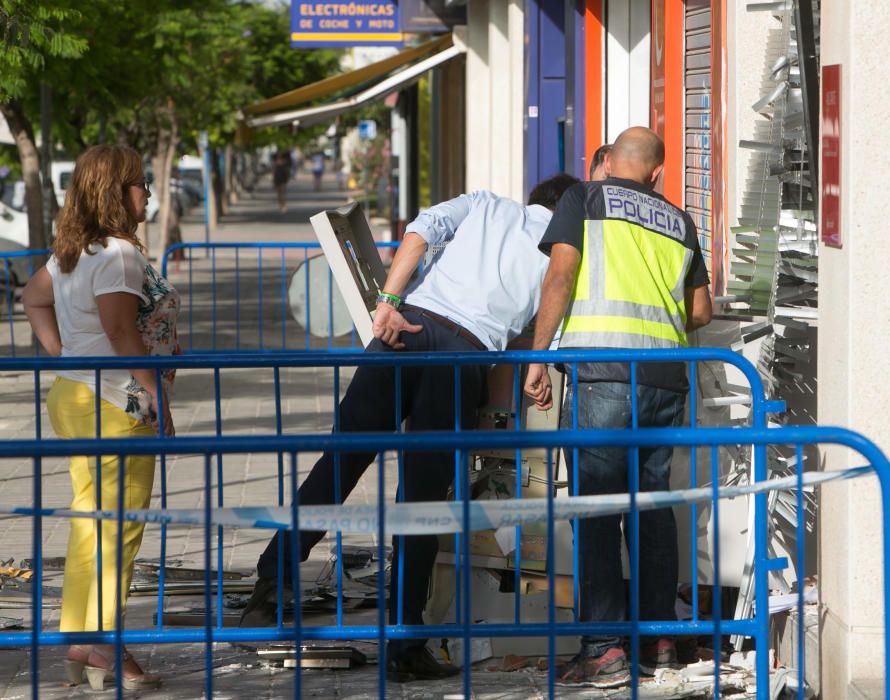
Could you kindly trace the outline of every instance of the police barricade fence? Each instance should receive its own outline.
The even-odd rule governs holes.
[[[182,306],[180,334],[185,353],[252,350],[354,350],[362,347],[325,258],[320,255],[321,247],[318,242],[214,242],[210,243],[177,243],[167,248],[162,259],[162,272],[180,292]],[[383,252],[398,247],[398,242],[377,242],[376,247]]]
[[[0,317],[3,321],[0,331],[0,356],[4,355],[14,357],[22,355],[40,354],[40,349],[30,345],[30,331],[25,318],[18,305],[20,290],[31,276],[51,253],[49,249],[30,249],[26,250],[0,251],[0,292],[2,296],[0,303]]]
[[[340,369],[360,365],[393,367],[397,391],[405,367],[442,365],[454,368],[456,406],[460,406],[460,367],[479,364],[479,353],[321,353],[194,355],[171,358],[24,358],[0,360],[0,371],[34,371],[35,439],[0,440],[0,459],[28,459],[32,465],[32,505],[0,501],[0,514],[32,519],[32,630],[0,632],[0,647],[30,647],[32,696],[38,697],[41,681],[38,649],[47,645],[115,643],[119,657],[125,643],[206,643],[204,695],[214,697],[214,642],[289,641],[295,644],[294,698],[300,697],[303,680],[300,665],[301,643],[310,640],[376,640],[381,657],[386,640],[438,637],[462,638],[466,650],[475,637],[543,637],[547,639],[547,694],[554,698],[556,637],[584,634],[620,635],[630,638],[631,697],[638,697],[640,636],[711,635],[716,652],[727,634],[749,637],[756,652],[756,697],[770,698],[768,573],[788,563],[769,556],[767,493],[778,488],[796,490],[799,508],[795,571],[805,572],[802,496],[804,489],[829,480],[877,474],[881,485],[884,510],[884,601],[890,604],[886,578],[890,547],[886,538],[890,465],[875,444],[850,430],[809,426],[766,428],[766,415],[777,407],[765,400],[758,372],[738,354],[718,349],[637,351],[609,350],[485,353],[485,362],[513,365],[517,399],[521,364],[531,362],[629,362],[632,389],[639,366],[644,362],[686,361],[693,387],[702,363],[719,362],[734,365],[751,383],[751,427],[697,428],[693,408],[689,427],[612,429],[506,430],[313,434],[282,429],[281,370],[289,368],[333,368],[335,403],[339,394]],[[147,628],[65,633],[43,629],[43,522],[54,517],[104,519],[118,523],[117,577],[121,575],[120,541],[123,521],[155,522],[161,530],[160,580],[156,624]],[[713,608],[710,619],[698,609],[698,570],[694,557],[689,575],[693,588],[692,620],[640,620],[639,514],[646,509],[706,503],[718,524],[721,498],[753,497],[754,604],[750,616],[726,620],[721,605],[720,537],[714,540]],[[158,372],[170,366],[183,373],[212,370],[217,428],[212,434],[151,438],[54,440],[41,438],[41,374],[74,368],[92,370],[150,368]],[[292,625],[283,621],[283,571],[278,574],[278,625],[270,628],[224,628],[222,621],[223,530],[242,527],[310,531],[324,529],[336,533],[337,609],[334,625],[307,625],[296,602]],[[629,530],[630,620],[588,623],[578,620],[577,542],[574,546],[575,615],[571,621],[557,621],[554,576],[554,531],[556,522],[625,512]],[[531,622],[521,620],[518,586],[515,591],[515,618],[512,623],[480,623],[472,621],[470,532],[481,529],[516,527],[516,543],[528,524],[546,525],[547,620]],[[626,448],[634,465],[641,449],[658,446],[688,448],[694,462],[697,447],[710,450],[711,484],[676,491],[640,492],[635,470],[629,470],[629,493],[554,498],[554,452],[602,447]],[[396,625],[385,622],[385,537],[452,532],[455,538],[455,621],[423,626],[401,624],[401,604]],[[123,498],[87,513],[47,507],[42,487],[44,462],[55,457],[117,455],[122,469],[124,456],[153,453],[161,457],[161,508],[142,511],[124,509]],[[378,453],[376,503],[365,505],[300,506],[297,497],[297,457],[321,451]],[[163,624],[166,535],[170,528],[198,526],[203,534],[205,618],[201,629],[171,629]],[[470,500],[470,453],[490,449],[517,450],[545,449],[548,463],[546,497],[522,499],[519,487],[513,499],[486,502]],[[275,433],[270,435],[226,435],[221,428],[220,385],[222,371],[271,369],[275,377]],[[386,455],[395,455],[401,473],[403,453],[431,449],[455,452],[455,500],[436,503],[386,503]],[[378,612],[376,624],[348,624],[343,607],[342,535],[352,532],[376,536]],[[248,454],[277,456],[277,507],[225,506],[223,457]],[[197,456],[202,462],[201,508],[169,508],[165,463],[184,456]],[[843,445],[861,454],[866,465],[840,472],[802,472],[804,447],[829,444]],[[753,450],[753,473],[748,485],[720,485],[720,446],[747,446]],[[791,447],[798,457],[796,475],[782,480],[766,478],[766,448],[777,445]],[[798,585],[798,674],[803,679],[803,587]],[[296,536],[292,539],[293,591],[301,591]],[[721,654],[715,653],[713,695],[720,695]],[[378,663],[378,696],[386,697],[385,664]],[[463,697],[471,697],[471,663],[463,672]],[[391,584],[400,603],[404,584],[401,575]],[[515,556],[514,573],[519,581],[521,556]],[[211,579],[216,550],[216,581]],[[804,697],[804,683],[799,684],[798,697]]]
[[[201,352],[267,350],[361,350],[361,343],[350,321],[329,268],[320,254],[321,246],[316,242],[240,242],[236,243],[180,243],[170,246],[164,253],[161,263],[163,276],[172,275],[172,281],[180,293],[183,310],[180,334],[184,352]],[[5,318],[0,337],[0,356],[41,355],[40,346],[32,343],[27,321],[18,304],[21,287],[51,252],[47,249],[0,252],[0,287]],[[394,249],[399,243],[379,242],[376,246],[382,251]]]

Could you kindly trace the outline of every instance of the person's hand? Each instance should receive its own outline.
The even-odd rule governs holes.
[[[171,413],[169,407],[168,398],[166,393],[164,393],[162,411],[163,409],[164,434],[169,437],[175,436],[175,429]],[[159,413],[158,409],[157,396],[152,396],[152,427],[159,435],[160,422],[158,418]]]
[[[549,410],[552,406],[552,391],[549,373],[545,364],[539,363],[529,364],[524,387],[524,391],[535,403],[538,410],[542,411]]]
[[[406,345],[399,341],[400,332],[418,333],[423,329],[422,325],[409,323],[395,307],[386,303],[378,303],[372,328],[373,336],[395,349],[403,349]]]

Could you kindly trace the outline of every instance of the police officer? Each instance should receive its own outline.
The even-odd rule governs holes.
[[[606,180],[576,184],[563,195],[539,248],[550,256],[532,348],[547,349],[563,317],[560,348],[685,348],[688,331],[709,323],[711,314],[708,276],[693,223],[689,215],[653,190],[664,163],[664,144],[650,129],[635,127],[622,132],[605,158]],[[627,616],[622,572],[620,515],[581,519],[576,535],[580,552],[580,620],[585,621],[623,621]],[[677,533],[671,508],[640,513],[640,619],[673,621],[678,573]],[[620,428],[632,426],[629,366],[624,363],[579,363],[577,425],[581,428]],[[638,425],[643,426],[681,426],[688,384],[683,363],[641,363],[636,371]],[[560,683],[619,688],[630,680],[627,658],[619,636],[584,636],[580,653],[557,673]],[[578,450],[579,484],[573,484],[573,493],[585,495],[627,492],[628,452],[618,447]],[[664,447],[639,450],[640,491],[669,490],[672,449]],[[644,640],[640,667],[645,674],[676,664],[676,650],[672,639]],[[552,405],[550,380],[543,364],[529,367],[524,391],[544,410]],[[573,386],[566,393],[561,425],[572,426]],[[572,451],[568,451],[568,474],[573,475]]]

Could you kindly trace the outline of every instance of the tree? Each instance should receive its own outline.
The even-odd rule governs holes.
[[[77,58],[87,50],[87,43],[84,38],[66,31],[66,24],[80,19],[77,0],[49,0],[38,2],[31,0],[0,0],[0,31],[4,40],[0,52],[0,111],[6,120],[15,140],[21,163],[29,225],[29,248],[45,248],[49,238],[44,219],[39,175],[40,165],[32,123],[24,106],[25,101],[34,97],[41,81],[47,79],[46,68],[48,60]]]
[[[197,149],[199,131],[208,131],[211,154],[213,192],[218,214],[225,203],[216,150],[234,144],[238,111],[248,104],[322,78],[336,70],[339,60],[337,51],[293,50],[288,44],[289,24],[287,8],[274,9],[261,4],[206,0],[188,9],[176,9],[158,13],[154,25],[144,24],[136,38],[151,37],[155,72],[142,101],[134,107],[122,111],[118,116],[143,136],[145,149],[151,154],[160,207],[161,252],[167,248],[170,200],[169,177],[177,148],[182,140],[190,149]]]
[[[55,121],[48,137],[74,153],[108,135],[151,156],[160,203],[162,244],[165,248],[170,202],[169,174],[181,142],[194,151],[200,130],[208,131],[211,149],[234,144],[238,110],[246,105],[327,76],[338,69],[338,55],[336,51],[291,49],[287,7],[239,0],[0,0],[0,31],[4,40],[0,57],[0,107],[16,137],[27,191],[32,247],[42,247],[46,244],[40,203],[39,160],[34,143],[34,116],[39,113],[39,88],[41,81],[54,88]],[[291,138],[286,129],[263,133],[262,141],[288,145]]]
[[[174,61],[168,55],[171,48],[163,43],[164,36],[177,31],[177,25],[169,18],[194,13],[208,13],[223,6],[222,0],[199,2],[195,0],[131,0],[124,4],[116,0],[93,0],[83,5],[89,17],[85,31],[89,39],[89,51],[79,60],[59,65],[56,72],[57,79],[68,87],[61,101],[65,121],[56,122],[56,134],[68,148],[78,152],[89,143],[104,140],[109,125],[116,139],[151,155],[155,173],[168,172],[178,137],[177,125],[169,88],[169,76],[176,73]],[[155,189],[161,203],[161,235],[168,229],[169,207],[169,179],[160,178]]]

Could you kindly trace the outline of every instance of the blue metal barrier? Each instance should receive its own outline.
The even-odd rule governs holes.
[[[78,643],[168,643],[205,642],[205,697],[213,697],[212,644],[218,642],[274,640],[295,642],[294,698],[301,695],[300,643],[307,640],[378,640],[381,659],[386,640],[437,637],[463,638],[466,651],[472,637],[548,637],[547,691],[551,699],[555,693],[555,640],[560,635],[607,634],[631,637],[632,698],[638,695],[640,635],[712,635],[716,653],[725,634],[743,635],[755,641],[758,698],[769,696],[769,571],[786,566],[786,561],[769,558],[768,545],[766,447],[774,445],[790,446],[798,455],[795,482],[799,504],[804,483],[802,447],[817,444],[842,444],[861,453],[870,469],[852,470],[850,477],[874,472],[880,480],[884,513],[884,610],[890,610],[890,588],[887,583],[890,548],[886,518],[890,510],[890,463],[873,443],[850,430],[817,427],[767,428],[767,415],[781,407],[765,400],[759,374],[740,355],[719,349],[641,351],[604,350],[504,353],[292,353],[185,356],[176,358],[0,359],[0,370],[34,371],[36,439],[0,441],[0,458],[25,457],[33,459],[33,506],[0,503],[0,511],[33,518],[35,572],[32,604],[34,630],[0,633],[0,647],[30,646],[33,696],[38,697],[40,674],[37,651],[42,646]],[[705,619],[694,603],[692,621],[644,621],[639,619],[639,568],[638,505],[645,499],[632,478],[629,496],[631,599],[630,620],[605,623],[578,622],[560,622],[555,617],[554,529],[557,506],[553,486],[553,451],[617,446],[629,449],[632,461],[641,447],[711,447],[710,501],[716,523],[720,520],[719,445],[753,446],[754,470],[751,491],[755,504],[754,613],[747,619],[724,620],[720,608],[719,537],[714,540],[715,607],[711,619]],[[279,370],[286,368],[334,367],[335,404],[339,391],[339,370],[356,365],[394,366],[397,379],[405,366],[453,366],[456,380],[461,366],[478,365],[482,356],[486,363],[513,364],[515,389],[519,391],[520,365],[530,362],[624,362],[630,364],[632,381],[641,362],[686,361],[693,387],[702,362],[720,362],[735,366],[748,380],[753,396],[750,428],[635,428],[627,430],[516,430],[386,433],[283,434]],[[153,628],[75,633],[45,631],[42,625],[42,521],[47,517],[72,515],[44,507],[41,485],[42,459],[74,455],[120,455],[160,454],[162,466],[162,510],[144,514],[145,519],[171,528],[178,521],[201,524],[204,531],[205,624],[199,629],[166,629],[162,623],[164,558],[162,554],[157,626]],[[296,607],[292,626],[283,623],[283,581],[278,581],[278,626],[271,628],[224,628],[222,624],[222,531],[244,516],[251,527],[319,529],[305,525],[297,498],[296,455],[325,450],[335,452],[378,451],[378,503],[362,513],[377,512],[367,531],[376,533],[378,552],[378,624],[352,626],[343,620],[342,555],[339,531],[337,537],[337,624],[307,625]],[[477,525],[470,499],[467,453],[482,449],[507,449],[519,451],[533,448],[547,449],[548,480],[546,496],[548,611],[547,622],[522,622],[518,586],[515,592],[515,618],[512,624],[472,623],[469,533]],[[384,623],[384,521],[399,507],[385,504],[385,454],[431,448],[455,452],[456,503],[451,507],[458,524],[455,535],[457,603],[454,623],[419,626]],[[64,369],[168,368],[213,370],[216,409],[216,434],[119,440],[40,440],[40,373]],[[223,435],[219,415],[219,383],[222,370],[270,367],[275,373],[276,435]],[[222,489],[222,456],[245,453],[279,455],[278,511],[261,513],[225,508],[220,490],[213,499],[212,457],[217,455],[217,489]],[[163,463],[171,455],[203,455],[203,510],[197,514],[165,509]],[[210,572],[214,527],[217,535],[216,617]],[[800,520],[795,561],[797,573],[806,571]],[[296,541],[293,537],[294,591],[301,590]],[[463,697],[471,697],[471,664],[464,664]],[[121,524],[126,514],[120,501],[107,515]],[[720,697],[720,654],[715,653],[715,697]],[[385,666],[378,666],[379,697],[386,696]],[[803,634],[798,635],[799,678],[803,680]],[[802,632],[803,590],[798,585],[799,626]],[[697,603],[697,568],[694,559],[690,575]],[[391,583],[401,601],[404,583],[400,578]],[[890,669],[890,642],[885,635],[885,663]],[[284,455],[290,458],[289,475],[283,468]],[[456,407],[460,405],[460,384],[456,381]],[[519,574],[521,556],[515,556],[515,575]],[[284,506],[286,484],[292,505]],[[797,697],[805,697],[802,681]],[[696,455],[691,449],[692,475]]]
[[[288,279],[300,265],[305,265],[312,257],[309,251],[321,251],[321,245],[315,242],[272,243],[268,242],[240,243],[180,243],[172,245],[165,251],[162,261],[162,275],[169,278],[180,291],[183,304],[183,316],[187,319],[183,342],[185,353],[243,350],[354,350],[362,347],[354,328],[348,336],[336,338],[333,333],[335,282],[329,268],[326,288],[313,290],[309,280],[308,267],[304,287],[306,306],[304,319],[292,319],[288,301]],[[320,295],[326,299],[328,337],[315,339],[310,333],[311,319],[310,309],[312,297]],[[195,295],[196,276],[201,276],[208,288]],[[382,250],[398,248],[398,242],[378,242],[377,247]],[[201,312],[196,299],[210,300],[210,308]],[[244,328],[256,333],[256,343],[241,333]],[[179,260],[183,257],[187,268],[184,276],[179,271]],[[245,263],[246,254],[256,255],[256,259]],[[220,337],[221,325],[231,337]],[[222,252],[232,254],[224,258]]]
[[[8,331],[9,356],[16,357],[20,352],[16,345],[15,321],[15,310],[16,290],[22,288],[34,272],[34,259],[39,258],[43,259],[52,253],[47,249],[37,249],[35,250],[0,251],[0,291],[3,295],[2,307],[6,315],[6,327]],[[40,354],[39,347],[35,347],[35,351]],[[22,323],[26,323],[22,316]]]

